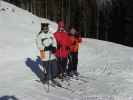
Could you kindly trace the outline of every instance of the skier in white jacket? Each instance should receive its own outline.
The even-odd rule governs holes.
[[[58,74],[58,70],[56,60],[56,58],[53,53],[54,53],[57,47],[57,44],[55,39],[53,35],[49,30],[49,24],[47,23],[41,23],[41,30],[37,36],[36,43],[37,41],[37,46],[40,52],[40,57],[42,61],[43,68],[44,68],[46,72],[44,72],[45,79],[44,77],[43,81],[47,81],[51,80],[52,81]]]

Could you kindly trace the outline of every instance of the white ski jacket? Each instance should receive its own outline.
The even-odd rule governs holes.
[[[55,56],[52,52],[53,51],[47,50],[45,50],[45,48],[46,48],[51,45],[52,46],[57,48],[57,45],[56,40],[52,33],[50,32],[46,33],[42,32],[38,34],[36,39],[36,43],[39,50],[40,50],[44,49],[45,55],[45,58],[41,60],[45,61],[49,61],[57,58]]]

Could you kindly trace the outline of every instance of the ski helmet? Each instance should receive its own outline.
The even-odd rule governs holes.
[[[71,29],[70,31],[71,35],[76,35],[76,29],[72,28]]]

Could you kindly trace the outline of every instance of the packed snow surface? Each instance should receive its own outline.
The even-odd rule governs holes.
[[[36,47],[35,39],[37,34],[40,30],[40,25],[41,21],[47,19],[42,19],[37,17],[26,11],[5,2],[1,2],[0,9],[0,100],[9,100],[9,98],[12,100],[133,100],[132,93],[133,95],[133,48],[128,47],[121,45],[109,42],[99,40],[91,39],[83,39],[83,40],[80,46],[79,55],[79,61],[78,70],[81,75],[86,77],[86,83],[79,80],[74,80],[69,81],[70,85],[69,87],[72,91],[65,89],[57,87],[50,87],[50,91],[51,92],[47,93],[47,85],[42,85],[34,80],[39,80],[38,76],[35,73],[31,68],[36,67],[36,60],[39,53]],[[53,33],[57,30],[57,23],[47,20],[50,24],[50,29]],[[27,63],[31,63],[35,66],[28,66]],[[67,84],[67,82],[62,82],[62,84]]]

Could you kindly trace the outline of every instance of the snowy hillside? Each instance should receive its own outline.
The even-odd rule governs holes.
[[[47,85],[44,86],[34,80],[40,79],[38,75],[39,70],[35,70],[38,66],[38,58],[37,60],[38,52],[35,43],[36,34],[39,32],[40,28],[41,19],[31,14],[26,11],[4,2],[3,1],[0,10],[0,100],[132,100],[133,88],[133,48],[126,47],[122,45],[112,43],[93,39],[84,39],[80,47],[79,56],[79,65],[78,69],[81,75],[85,77],[85,81],[78,80],[74,80],[68,81],[71,86],[67,86],[72,90],[69,90],[57,87],[50,87],[50,91],[51,92],[47,93]],[[57,24],[53,22],[49,21],[50,25],[50,30],[54,32],[57,30]],[[66,82],[61,84],[68,84]]]
[[[26,56],[22,54],[18,51],[22,50],[27,56],[29,53],[34,54],[33,48],[35,48],[33,42],[34,44],[36,35],[40,30],[40,25],[41,21],[45,21],[44,20],[35,16],[28,12],[10,4],[3,2],[2,1],[2,6],[0,8],[0,33],[2,40],[1,38],[0,47],[5,49],[1,50],[0,49],[1,55],[2,53],[1,57],[5,57],[7,59],[11,58],[12,59],[17,56],[18,57],[22,57]],[[48,21],[50,24],[50,29],[53,33],[54,32],[57,30],[57,24],[52,22],[48,20]],[[28,44],[32,45],[32,48],[28,48],[29,46]],[[28,52],[29,50],[27,49],[31,49],[33,52]],[[6,52],[9,52],[10,49],[10,57],[9,54]],[[24,45],[25,47],[21,46]],[[14,51],[17,50],[18,52]],[[19,37],[21,38],[16,38]],[[16,47],[19,46],[18,48]]]

